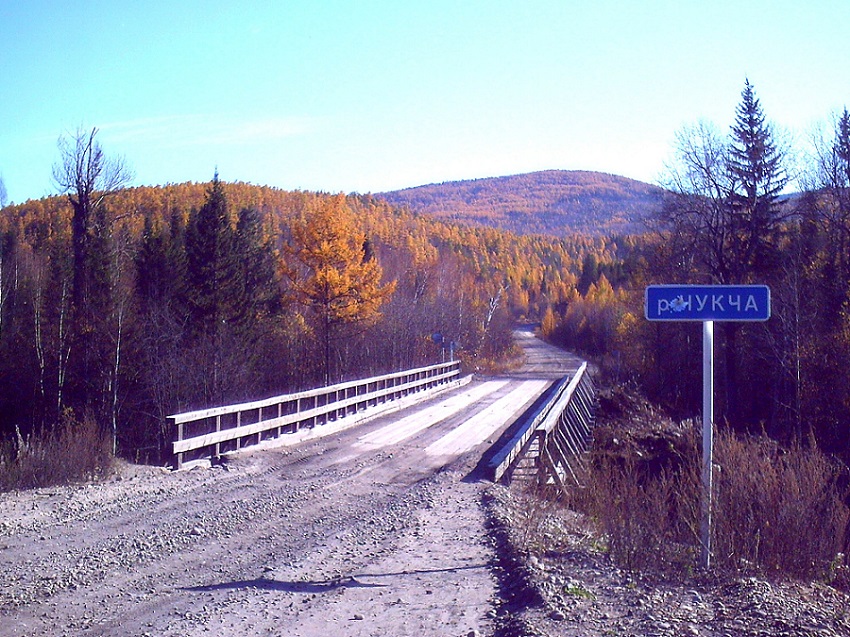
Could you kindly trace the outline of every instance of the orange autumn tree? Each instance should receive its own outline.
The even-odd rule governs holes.
[[[382,284],[382,270],[363,232],[356,227],[344,194],[331,197],[317,197],[308,203],[304,214],[291,225],[292,241],[286,249],[289,261],[287,271],[296,300],[308,308],[316,322],[316,332],[324,347],[324,378],[326,385],[330,383],[331,344],[341,326],[370,325],[380,317],[379,309],[395,290],[396,282]]]

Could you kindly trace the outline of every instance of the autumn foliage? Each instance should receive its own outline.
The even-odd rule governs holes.
[[[544,233],[554,236],[575,233],[595,235],[623,234],[641,231],[648,215],[661,205],[663,190],[656,186],[618,176],[597,172],[551,170],[525,174],[432,184],[380,194],[389,202],[435,218],[474,225],[508,228],[520,234]]]
[[[395,208],[376,197],[298,192],[220,181],[217,174],[211,183],[119,189],[103,203],[100,249],[86,276],[97,282],[97,329],[85,331],[88,355],[82,357],[74,312],[73,210],[67,197],[50,197],[4,208],[0,217],[0,434],[10,440],[17,425],[25,438],[54,431],[60,422],[96,423],[121,455],[140,460],[161,458],[171,438],[166,416],[185,410],[249,399],[436,362],[446,354],[431,335],[441,333],[469,368],[500,364],[512,354],[511,331],[516,318],[536,319],[551,305],[566,303],[575,287],[582,254],[606,251],[602,238],[523,236],[492,228],[473,228],[438,221]],[[92,361],[85,376],[76,361]]]
[[[452,342],[468,370],[503,365],[513,354],[511,332],[516,320],[539,322],[544,337],[594,358],[619,381],[634,382],[675,416],[692,417],[700,411],[699,326],[650,323],[643,318],[643,289],[650,283],[766,283],[772,290],[773,317],[768,323],[719,329],[716,344],[716,415],[741,431],[765,431],[786,442],[811,435],[825,449],[850,459],[850,385],[846,381],[850,351],[850,114],[836,119],[834,136],[819,147],[806,191],[789,198],[779,193],[787,181],[782,152],[748,82],[729,136],[705,126],[682,134],[677,143],[683,160],[665,190],[608,175],[558,171],[428,186],[379,196],[311,193],[220,181],[115,189],[108,198],[89,192],[98,207],[81,216],[78,196],[56,196],[4,207],[0,213],[0,438],[54,431],[59,423],[96,423],[111,439],[116,452],[132,458],[159,459],[171,438],[166,416],[180,411],[265,396],[435,362],[445,354],[441,346]]]
[[[382,270],[363,232],[356,229],[343,195],[314,201],[300,218],[292,223],[292,242],[285,250],[290,259],[287,274],[291,282],[294,298],[316,316],[324,346],[324,379],[329,384],[331,375],[330,360],[331,343],[342,326],[366,326],[374,323],[380,318],[379,309],[395,290],[396,281],[382,283]]]

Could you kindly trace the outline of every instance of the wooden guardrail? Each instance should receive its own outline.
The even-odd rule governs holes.
[[[538,446],[537,466],[539,479],[544,483],[554,483],[563,488],[569,483],[580,486],[586,473],[586,455],[589,450],[592,439],[592,429],[595,419],[595,391],[591,377],[584,363],[537,428]]]
[[[525,421],[517,430],[513,437],[493,456],[488,465],[492,480],[498,481],[511,472],[521,458],[534,454],[538,480],[565,486],[568,480],[580,484],[580,477],[584,470],[584,456],[590,444],[594,419],[595,390],[585,361],[572,377],[564,377],[552,385],[545,398],[534,411],[528,414]]]
[[[354,415],[367,409],[374,415],[394,407],[391,403],[414,393],[436,389],[457,381],[460,376],[459,362],[455,361],[416,369],[289,394],[252,402],[176,414],[168,417],[174,431],[173,452],[175,468],[181,469],[185,462],[213,457],[308,427],[313,427]]]

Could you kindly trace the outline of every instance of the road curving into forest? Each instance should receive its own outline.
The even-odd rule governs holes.
[[[123,465],[114,477],[102,483],[0,495],[0,636],[85,635],[133,636],[358,635],[427,636],[492,634],[502,601],[495,571],[496,555],[486,527],[481,495],[487,486],[473,471],[490,443],[555,379],[575,369],[580,361],[522,331],[516,334],[526,353],[526,364],[515,373],[477,379],[465,386],[408,409],[326,437],[289,446],[241,452],[220,466],[175,472],[157,468]]]

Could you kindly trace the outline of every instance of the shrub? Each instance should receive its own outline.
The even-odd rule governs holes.
[[[43,431],[23,437],[18,430],[15,440],[0,447],[0,491],[28,489],[90,480],[109,472],[112,464],[111,439],[92,419],[77,420],[66,416],[59,425],[48,431]]]
[[[817,576],[826,572],[839,554],[845,551],[845,531],[848,521],[848,509],[845,503],[841,465],[824,454],[814,445],[796,444],[783,448],[764,437],[739,437],[726,432],[717,436],[716,456],[720,469],[715,476],[714,557],[717,567],[729,570],[753,569],[765,573],[782,573],[805,577]]]
[[[846,468],[811,445],[797,444],[784,448],[765,437],[742,437],[723,431],[716,436],[713,523],[713,567],[719,572],[736,573],[747,571],[770,575],[782,574],[805,578],[822,578],[842,562],[847,551],[845,536],[850,516],[845,501]],[[595,518],[606,535],[612,557],[626,569],[684,573],[697,567],[700,550],[700,457],[696,435],[689,436],[693,451],[674,465],[641,463],[642,451],[633,449],[633,456],[625,459],[597,450],[589,484],[576,503]]]
[[[698,507],[696,483],[699,479],[693,462],[677,470],[664,468],[654,475],[647,475],[645,468],[632,460],[621,462],[607,458],[596,461],[584,499],[587,509],[599,523],[608,540],[609,550],[615,561],[629,570],[680,571],[692,562],[695,542],[694,532]]]

